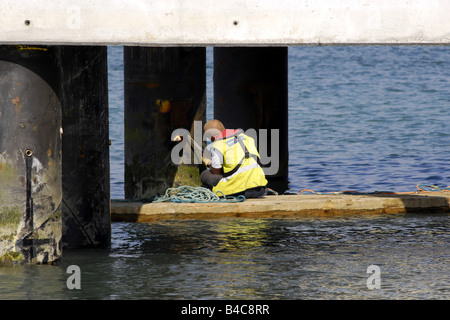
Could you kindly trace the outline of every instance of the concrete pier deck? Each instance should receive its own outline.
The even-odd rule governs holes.
[[[434,193],[408,194],[374,194],[350,195],[346,194],[308,195],[269,195],[259,199],[248,199],[242,202],[234,203],[173,203],[169,202],[153,203],[118,201],[112,201],[111,210],[111,217],[112,221],[150,222],[159,220],[176,219],[212,219],[226,217],[265,218],[285,218],[304,217],[376,214],[395,214],[418,213],[428,214],[435,213],[443,213],[450,214],[450,192],[432,192]]]
[[[181,45],[224,46],[235,45],[242,46],[269,45],[374,44],[449,44],[450,37],[449,1],[441,0],[349,0],[345,1],[327,0],[314,1],[306,0],[284,0],[280,1],[260,0],[213,1],[207,0],[167,0],[163,1],[121,0],[47,0],[44,5],[38,0],[2,0],[0,38],[3,44],[71,44],[156,46]]]

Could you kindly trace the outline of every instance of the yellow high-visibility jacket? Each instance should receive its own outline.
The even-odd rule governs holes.
[[[254,139],[240,131],[227,129],[223,132],[216,139],[211,146],[223,155],[223,177],[219,182],[212,190],[215,193],[219,191],[218,195],[229,195],[241,192],[252,188],[266,186],[268,181],[266,180],[264,172],[259,163],[259,154],[255,145]]]

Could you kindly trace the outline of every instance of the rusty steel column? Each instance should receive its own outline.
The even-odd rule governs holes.
[[[254,129],[257,135],[260,152],[263,162],[266,160],[264,167],[269,182],[269,186],[282,193],[287,189],[288,181],[288,67],[287,47],[214,47],[214,117],[222,121],[227,128]],[[267,137],[262,135],[260,129],[267,129]],[[271,129],[277,129],[279,138],[275,140],[275,132]],[[278,152],[278,160],[274,158]]]
[[[156,195],[163,194],[167,188],[183,185],[200,186],[200,165],[194,163],[177,165],[171,160],[171,151],[174,146],[171,142],[171,134],[176,129],[183,128],[193,134],[194,121],[205,121],[206,115],[206,48],[200,47],[191,48],[187,47],[124,47],[125,114],[125,198],[132,199],[152,198]]]
[[[64,132],[62,142],[62,176],[63,198],[62,208],[63,218],[63,248],[100,247],[110,246],[111,229],[110,216],[110,179],[109,146],[108,93],[107,46],[59,46],[54,49],[58,54],[59,86],[59,95],[62,106],[62,122]]]
[[[0,46],[0,236],[0,264],[11,263],[57,263],[60,259],[62,250],[61,241],[62,237],[61,216],[62,189],[61,176],[61,105],[57,95],[58,71],[54,64],[56,57],[54,50],[50,47],[40,46]]]

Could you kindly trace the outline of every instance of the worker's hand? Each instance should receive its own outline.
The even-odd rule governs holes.
[[[205,159],[203,159],[206,166],[209,167],[211,166],[212,161],[209,159],[203,158]]]

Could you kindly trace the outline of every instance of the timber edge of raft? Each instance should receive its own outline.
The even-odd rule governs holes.
[[[152,203],[111,200],[111,222],[125,221],[130,222],[148,222],[172,219],[214,219],[228,217],[259,218],[278,218],[344,216],[368,214],[395,214],[418,213],[428,214],[439,213],[450,214],[450,192],[435,192],[424,194],[410,194],[406,195],[396,194],[372,194],[350,195],[346,194],[308,195],[268,195],[258,199],[247,199],[243,202],[229,203],[212,202],[204,203],[180,203],[166,202]]]

